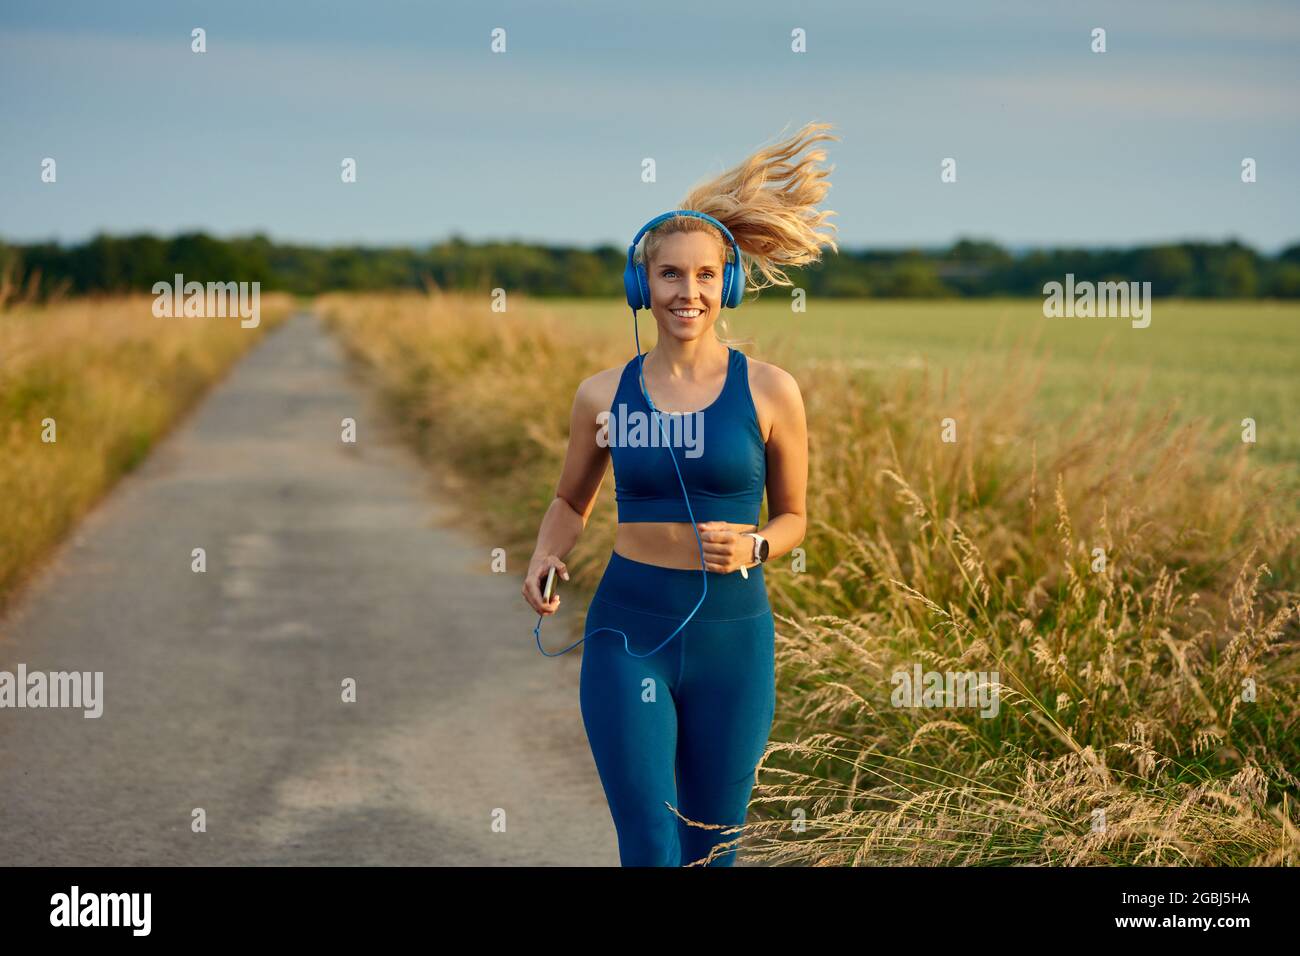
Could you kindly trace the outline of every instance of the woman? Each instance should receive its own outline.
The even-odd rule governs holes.
[[[568,578],[563,558],[575,544],[589,517],[609,463],[614,465],[619,521],[612,553],[587,615],[580,677],[580,711],[618,835],[622,866],[731,865],[775,709],[773,624],[762,565],[794,549],[804,539],[808,436],[798,383],[784,369],[748,358],[713,332],[724,301],[724,271],[751,289],[791,283],[779,266],[814,262],[832,241],[815,231],[833,213],[813,210],[829,188],[819,149],[796,162],[791,159],[813,141],[835,139],[816,123],[690,192],[679,208],[714,218],[729,230],[747,262],[728,264],[731,246],[706,218],[674,215],[648,231],[639,259],[658,329],[658,343],[626,365],[607,369],[581,382],[572,409],[568,450],[555,497],[542,521],[522,593],[538,615],[555,614],[561,599],[543,600],[542,586],[551,568]],[[637,430],[616,427],[639,413],[659,439],[625,440]],[[744,265],[756,263],[766,284],[749,287]],[[770,520],[757,526],[765,489]]]

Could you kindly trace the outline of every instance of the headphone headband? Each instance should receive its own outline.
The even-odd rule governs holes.
[[[662,222],[675,217],[681,216],[699,218],[712,224],[719,229],[733,250],[733,261],[738,267],[740,263],[740,250],[734,238],[725,225],[715,218],[707,214],[692,210],[674,210],[656,216],[642,227],[637,233],[629,247],[628,264],[632,264],[634,260],[635,249],[642,238],[646,233]]]

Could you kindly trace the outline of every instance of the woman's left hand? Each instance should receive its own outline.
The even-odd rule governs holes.
[[[752,531],[752,526],[718,521],[696,523],[703,547],[706,570],[718,573],[730,573],[753,564],[754,539],[746,533]]]

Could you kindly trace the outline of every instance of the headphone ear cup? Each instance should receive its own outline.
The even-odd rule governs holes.
[[[650,291],[648,285],[648,277],[643,263],[637,262],[635,268],[635,272],[642,304],[638,308],[645,309],[649,309],[651,305]]]
[[[734,263],[727,263],[724,267],[724,285],[723,306],[729,308],[737,308],[743,300],[743,292],[744,274],[738,260]]]
[[[639,310],[645,307],[640,300],[640,287],[634,266],[630,262],[625,267],[623,277],[626,301],[633,310]]]

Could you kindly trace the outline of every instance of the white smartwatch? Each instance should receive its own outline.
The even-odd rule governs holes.
[[[754,548],[753,559],[756,564],[762,564],[767,560],[769,553],[769,544],[767,540],[759,534],[752,532],[746,532],[745,535],[754,538]],[[748,579],[747,566],[742,565],[740,569],[743,578]]]

